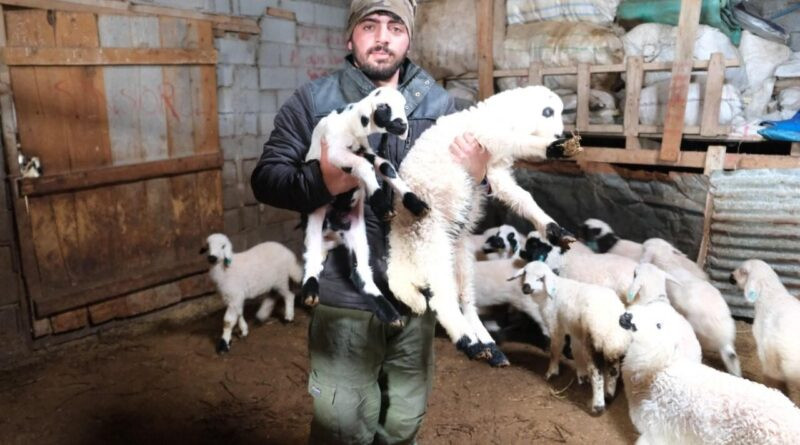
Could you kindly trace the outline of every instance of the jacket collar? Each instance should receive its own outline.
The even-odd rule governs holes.
[[[423,100],[435,82],[425,71],[406,58],[400,68],[400,76],[398,88],[406,100],[406,114],[411,115]],[[363,98],[377,86],[359,69],[354,65],[352,55],[348,55],[345,60],[340,79],[340,85],[344,98],[347,103],[355,102]]]

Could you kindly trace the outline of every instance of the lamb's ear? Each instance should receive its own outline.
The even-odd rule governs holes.
[[[525,274],[525,268],[520,268],[522,269],[517,270],[517,272],[512,276],[508,278],[507,277],[507,281],[512,281],[521,277]]]
[[[232,259],[233,258],[225,256],[224,259],[223,263],[225,267],[229,267],[230,266],[232,262]]]
[[[760,294],[758,286],[756,284],[756,280],[748,278],[744,287],[744,298],[751,303],[755,303],[758,298],[759,298]]]
[[[641,284],[641,279],[636,277],[627,292],[627,302],[628,304],[632,303],[636,296],[639,292],[641,288],[642,282]]]
[[[556,283],[557,279],[554,273],[547,273],[543,278],[543,282],[545,286],[546,292],[549,298],[554,297],[557,289]]]

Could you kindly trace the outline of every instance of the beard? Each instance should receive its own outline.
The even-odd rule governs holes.
[[[404,57],[397,57],[395,53],[390,50],[386,47],[380,45],[369,49],[363,61],[354,50],[355,60],[359,69],[370,79],[376,81],[387,81],[396,73],[403,62]],[[382,51],[395,58],[394,60],[390,65],[383,64],[379,65],[369,62],[368,57],[371,53],[378,51]]]

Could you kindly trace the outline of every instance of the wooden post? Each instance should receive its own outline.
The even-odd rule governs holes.
[[[528,74],[528,85],[531,86],[539,85],[543,85],[542,73],[541,72],[542,68],[541,63],[537,62],[532,62],[529,67]]]
[[[577,75],[576,126],[576,130],[580,133],[588,130],[589,124],[589,112],[590,80],[589,65],[585,63],[579,63],[577,69]]]
[[[640,96],[643,79],[643,58],[640,56],[628,56],[626,59],[626,95],[624,112],[623,131],[626,137],[626,149],[637,149],[641,148],[638,138],[639,130],[639,118]]]
[[[709,190],[707,193],[704,214],[703,234],[700,249],[698,253],[697,264],[702,268],[704,268],[710,242],[710,228],[713,211],[713,198],[711,190],[710,178],[709,180]],[[726,146],[709,146],[706,155],[704,170],[704,175],[710,177],[714,171],[723,169],[726,153]]]
[[[493,60],[493,44],[492,40],[493,32],[493,16],[494,4],[493,0],[478,0],[476,4],[477,22],[478,73],[479,81],[478,99],[482,100],[494,94],[494,80],[493,73],[494,69]]]
[[[659,157],[662,161],[674,162],[678,160],[682,137],[689,84],[693,61],[692,57],[696,33],[699,21],[701,5],[701,0],[681,0],[681,8],[678,27],[678,32],[676,48],[670,83],[670,93],[665,118],[662,145]]]
[[[710,60],[707,74],[703,104],[700,134],[703,136],[717,136],[719,133],[719,118],[721,98],[724,79],[725,62],[722,53],[713,53]]]

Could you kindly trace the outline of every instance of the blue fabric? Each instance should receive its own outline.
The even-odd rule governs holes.
[[[798,111],[792,118],[780,121],[765,121],[760,124],[766,127],[757,132],[766,139],[775,140],[795,142],[800,142],[800,111]]]

